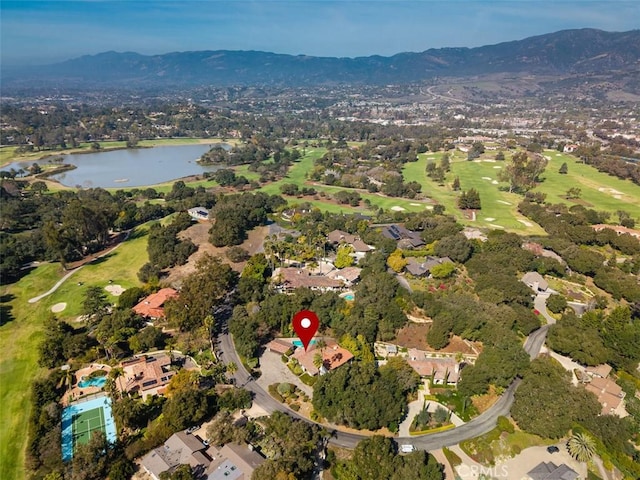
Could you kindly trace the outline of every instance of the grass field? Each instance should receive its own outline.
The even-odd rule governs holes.
[[[27,303],[29,299],[50,289],[64,273],[58,263],[48,263],[40,265],[14,284],[0,287],[0,297],[3,314],[0,336],[1,351],[0,356],[0,457],[0,478],[9,480],[26,478],[24,463],[28,428],[30,384],[32,380],[44,372],[37,365],[37,347],[42,338],[43,321],[51,312],[51,306],[66,301],[67,308],[56,316],[71,322],[80,314],[83,294],[86,288],[91,285],[106,286],[110,279],[126,288],[141,285],[135,274],[147,260],[146,243],[146,225],[133,235],[108,256],[84,267],[69,278],[56,292],[34,304]],[[110,301],[116,303],[117,298],[107,294]]]
[[[425,170],[428,161],[439,162],[443,153],[434,153],[421,154],[418,162],[406,164],[403,171],[405,180],[415,180],[422,184],[424,194],[445,206],[447,212],[455,215],[462,223],[472,226],[495,228],[500,227],[523,234],[544,234],[542,229],[517,212],[517,205],[523,197],[505,190],[506,184],[498,181],[497,177],[503,162],[492,161],[493,153],[483,155],[481,159],[470,162],[458,151],[453,157],[451,171],[447,176],[445,185],[441,186],[427,177]],[[640,219],[640,188],[629,181],[624,181],[599,172],[592,167],[578,163],[575,158],[553,151],[546,151],[545,155],[551,159],[543,175],[544,181],[533,190],[547,193],[547,202],[573,204],[579,203],[594,209],[613,213],[617,210],[625,210],[637,219]],[[465,190],[475,188],[480,193],[482,208],[478,213],[475,221],[464,218],[456,203],[459,194],[451,189],[451,184],[456,176],[460,178],[461,188]],[[568,189],[577,186],[583,191],[580,200],[575,201],[567,200],[564,195]],[[569,169],[566,175],[559,174],[558,170],[563,162],[567,162]]]

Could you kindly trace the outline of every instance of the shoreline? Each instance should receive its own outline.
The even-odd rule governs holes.
[[[138,145],[134,147],[128,147],[120,145],[114,146],[109,146],[110,143],[116,143],[112,141],[101,143],[101,149],[97,150],[91,150],[90,147],[86,148],[79,148],[57,151],[52,151],[30,152],[25,155],[17,156],[0,164],[0,169],[4,169],[13,163],[24,162],[33,163],[57,156],[78,155],[123,150],[128,150],[175,146],[202,145],[225,143],[233,146],[237,141],[236,139],[226,140],[218,138],[204,139],[206,138],[191,138],[176,137],[174,138],[146,139],[140,141],[143,145]],[[24,145],[5,145],[0,148],[8,148],[24,146]]]

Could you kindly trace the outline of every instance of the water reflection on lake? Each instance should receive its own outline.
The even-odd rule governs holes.
[[[220,166],[203,166],[195,162],[214,145],[202,144],[197,145],[163,146],[148,148],[132,149],[71,155],[63,155],[63,163],[76,165],[76,169],[49,177],[66,186],[74,187],[79,186],[84,188],[101,187],[128,187],[152,185],[169,181],[191,175],[199,175],[206,171],[216,171]],[[26,168],[34,162],[17,162],[2,169],[4,170]],[[48,164],[48,160],[41,160],[35,163]],[[220,145],[224,148],[230,148],[229,144],[214,144]]]

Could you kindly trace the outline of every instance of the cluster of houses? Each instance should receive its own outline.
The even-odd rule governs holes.
[[[303,371],[312,376],[323,375],[351,361],[355,357],[352,353],[339,345],[334,339],[328,338],[323,338],[323,345],[319,346],[317,342],[313,341],[306,350],[300,346],[295,345],[295,339],[278,338],[273,340],[266,345],[267,351],[286,356],[297,361]],[[316,361],[319,353],[321,362]]]
[[[247,447],[231,443],[225,445],[219,449],[214,446],[206,445],[198,436],[182,431],[173,435],[161,446],[154,449],[142,458],[141,463],[144,470],[155,480],[159,480],[162,473],[167,472],[171,473],[181,465],[189,465],[196,478],[200,478],[208,480],[250,480],[255,469],[266,460],[255,451]]]

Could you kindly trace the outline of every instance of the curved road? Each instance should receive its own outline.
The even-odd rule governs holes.
[[[472,420],[458,427],[442,432],[412,437],[393,437],[398,444],[411,444],[420,449],[427,450],[435,450],[440,448],[457,444],[466,439],[476,437],[488,432],[496,426],[498,416],[508,416],[514,400],[514,394],[520,383],[521,379],[516,379],[505,391],[495,404],[486,411]],[[315,423],[284,406],[261,387],[257,385],[240,361],[225,322],[222,327],[222,333],[218,335],[218,348],[220,352],[219,356],[225,363],[234,362],[238,368],[233,376],[237,385],[245,388],[253,393],[254,399],[266,412],[271,413],[279,410],[293,417],[309,423]],[[524,345],[525,349],[532,359],[537,356],[545,340],[549,325],[545,325],[529,335]],[[358,442],[368,437],[366,435],[343,432],[337,430],[332,432],[330,442],[341,447],[354,448]],[[545,307],[541,312],[547,312]],[[321,424],[317,424],[322,427],[328,428]]]

